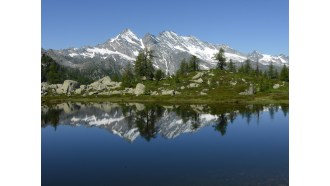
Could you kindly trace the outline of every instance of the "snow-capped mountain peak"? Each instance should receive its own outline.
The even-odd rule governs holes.
[[[85,47],[72,49],[56,50],[50,50],[49,55],[61,64],[75,68],[87,68],[84,66],[88,63],[88,69],[92,65],[91,61],[96,64],[104,63],[105,68],[109,68],[107,63],[115,63],[119,66],[124,67],[129,63],[133,64],[134,61],[139,52],[146,48],[153,50],[156,57],[153,62],[155,67],[162,69],[167,73],[174,74],[180,66],[180,62],[184,59],[188,59],[194,54],[199,60],[201,69],[208,69],[216,67],[216,61],[214,60],[214,56],[222,47],[225,51],[225,55],[228,62],[230,58],[234,62],[239,63],[244,62],[247,58],[254,62],[258,61],[264,65],[268,65],[271,63],[278,66],[287,65],[289,64],[289,57],[284,55],[273,56],[254,51],[249,54],[245,54],[223,44],[214,44],[199,40],[199,39],[193,36],[182,36],[172,31],[163,31],[156,36],[148,33],[142,38],[140,38],[129,29],[125,29],[121,33],[102,44],[97,45],[93,47]]]

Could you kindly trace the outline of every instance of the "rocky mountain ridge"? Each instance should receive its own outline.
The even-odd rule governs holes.
[[[45,53],[55,59],[59,64],[70,67],[81,69],[96,68],[110,70],[113,72],[119,71],[129,63],[134,64],[135,59],[139,52],[146,48],[153,50],[155,57],[153,62],[156,69],[161,69],[167,74],[174,74],[179,67],[181,60],[185,58],[187,59],[194,55],[198,57],[200,61],[200,68],[203,70],[207,70],[215,67],[217,62],[213,58],[214,54],[218,52],[221,47],[225,50],[225,55],[229,61],[231,58],[238,66],[247,59],[249,59],[255,62],[258,61],[262,67],[262,65],[268,65],[272,63],[276,66],[289,65],[289,57],[282,54],[275,56],[264,54],[254,51],[249,54],[245,54],[232,48],[227,45],[219,44],[213,44],[199,40],[199,39],[193,36],[181,36],[172,31],[164,31],[156,36],[148,33],[142,38],[140,38],[129,29],[126,29],[115,37],[108,40],[102,44],[99,44],[95,46],[89,46],[78,48],[71,48],[60,50],[55,50],[51,49],[47,50],[42,49],[42,53]]]

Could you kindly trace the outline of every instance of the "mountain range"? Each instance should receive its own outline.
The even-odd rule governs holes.
[[[181,60],[185,58],[188,59],[193,55],[197,56],[199,60],[200,68],[204,70],[215,68],[217,63],[213,58],[214,54],[218,52],[220,48],[224,49],[227,60],[232,59],[235,64],[240,65],[247,59],[249,59],[254,62],[259,62],[261,68],[265,68],[271,63],[279,67],[285,64],[289,66],[289,56],[282,54],[275,56],[264,54],[254,51],[248,54],[245,54],[223,44],[213,44],[199,40],[199,39],[193,36],[181,36],[172,31],[163,31],[156,36],[148,33],[142,38],[140,38],[129,29],[125,29],[119,34],[113,38],[109,39],[103,43],[95,46],[87,46],[79,48],[71,48],[58,50],[50,49],[46,50],[42,49],[42,52],[50,56],[58,63],[64,66],[84,70],[91,69],[114,72],[119,72],[129,63],[133,64],[139,52],[146,48],[153,50],[155,57],[153,60],[154,67],[157,69],[161,69],[167,74],[174,74],[179,67]]]

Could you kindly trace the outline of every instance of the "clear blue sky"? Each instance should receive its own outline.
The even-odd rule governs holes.
[[[289,4],[288,0],[185,0],[164,0],[162,1],[150,0],[42,0],[42,47],[46,49],[60,49],[72,47],[91,46],[105,42],[108,39],[114,37],[126,28],[129,28],[141,38],[148,32],[155,35],[164,30],[170,30],[175,32],[180,35],[192,35],[202,40],[216,44],[226,44],[242,52],[247,53],[257,50],[263,53],[276,55],[282,53],[288,55],[289,51]]]

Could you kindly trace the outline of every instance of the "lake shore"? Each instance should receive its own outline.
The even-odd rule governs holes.
[[[67,102],[86,102],[84,103],[93,102],[125,102],[148,103],[187,103],[194,104],[192,103],[205,104],[289,104],[289,97],[288,93],[280,93],[258,94],[254,95],[244,96],[233,96],[225,98],[223,97],[197,96],[182,96],[178,95],[174,96],[157,96],[143,95],[137,96],[125,95],[121,96],[117,95],[113,96],[99,95],[95,96],[84,96],[76,95],[68,96],[64,95],[48,96],[43,96],[41,99],[42,103],[45,104],[49,103],[50,104],[54,103]]]

